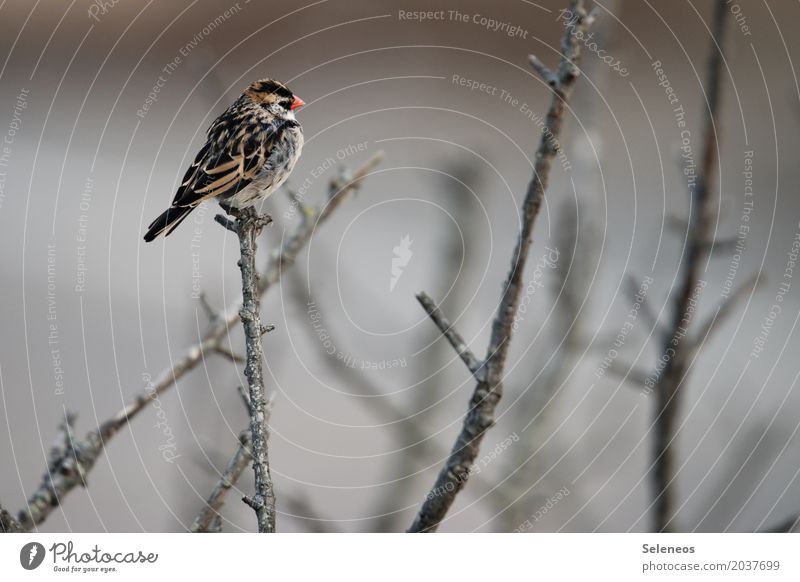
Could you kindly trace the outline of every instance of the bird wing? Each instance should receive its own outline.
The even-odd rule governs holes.
[[[264,166],[274,143],[277,138],[279,126],[258,124],[246,119],[239,118],[236,123],[219,119],[209,129],[207,142],[198,153],[193,163],[188,169],[176,194],[172,205],[181,207],[194,206],[209,198],[232,195],[244,188],[254,180]]]

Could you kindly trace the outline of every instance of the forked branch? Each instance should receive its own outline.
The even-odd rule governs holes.
[[[44,521],[51,512],[60,505],[61,499],[77,486],[85,484],[85,478],[102,454],[108,441],[112,438],[151,402],[174,385],[184,376],[202,362],[206,355],[214,353],[228,342],[228,333],[240,320],[241,302],[236,302],[215,318],[210,328],[198,343],[190,346],[172,364],[146,383],[145,388],[127,405],[80,440],[73,440],[70,448],[49,461],[41,483],[28,499],[27,507],[18,512],[16,520],[23,531],[29,531]],[[258,294],[262,296],[279,281],[284,271],[293,265],[302,250],[311,239],[317,229],[348,197],[359,189],[363,180],[383,158],[383,153],[379,152],[349,176],[340,177],[330,183],[325,202],[303,217],[300,223],[286,240],[278,253],[271,257],[258,282]]]
[[[543,200],[553,159],[560,151],[559,137],[567,104],[579,72],[577,65],[580,54],[579,37],[583,39],[589,24],[582,0],[571,0],[565,32],[561,45],[561,59],[557,70],[553,73],[534,57],[530,59],[533,67],[544,79],[552,89],[553,95],[536,154],[534,171],[522,207],[522,223],[499,305],[493,324],[490,341],[484,361],[476,374],[474,357],[466,348],[461,337],[438,311],[432,300],[426,309],[475,376],[477,381],[462,427],[450,454],[410,528],[409,532],[432,532],[436,530],[469,477],[485,433],[494,423],[495,410],[502,395],[505,363],[521,292],[524,286],[522,279],[532,239],[533,226]]]

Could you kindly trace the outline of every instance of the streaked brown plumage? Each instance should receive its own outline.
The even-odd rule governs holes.
[[[211,124],[208,130],[206,142],[187,171],[170,207],[150,224],[144,238],[148,243],[161,235],[169,235],[196,206],[205,200],[216,198],[223,207],[241,209],[252,205],[265,198],[280,187],[288,177],[300,155],[303,143],[302,127],[294,118],[294,111],[305,103],[282,84],[269,78],[252,83],[237,100]]]

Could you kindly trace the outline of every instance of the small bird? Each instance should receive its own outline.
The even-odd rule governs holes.
[[[304,140],[301,127],[295,118],[295,110],[305,105],[304,101],[295,95],[283,84],[270,78],[253,82],[236,101],[212,123],[207,132],[206,142],[187,171],[170,207],[150,224],[143,240],[149,242],[162,235],[169,235],[195,207],[205,200],[216,198],[225,209],[242,209],[253,205],[269,196],[283,184],[290,174],[301,153]]]

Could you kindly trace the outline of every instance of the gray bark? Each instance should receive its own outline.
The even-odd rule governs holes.
[[[485,433],[494,423],[495,410],[502,395],[505,362],[512,333],[513,322],[524,285],[522,279],[532,239],[533,226],[544,196],[552,162],[559,150],[558,142],[566,106],[579,73],[576,65],[580,56],[580,43],[576,36],[577,31],[585,32],[590,24],[582,0],[570,0],[570,10],[574,16],[573,26],[567,26],[562,41],[562,55],[558,69],[552,72],[536,57],[529,58],[533,67],[551,87],[554,93],[536,153],[534,171],[522,206],[522,224],[497,312],[493,323],[491,337],[483,365],[474,375],[477,381],[462,428],[448,458],[408,532],[432,532],[436,530],[460,491],[465,486]]]

